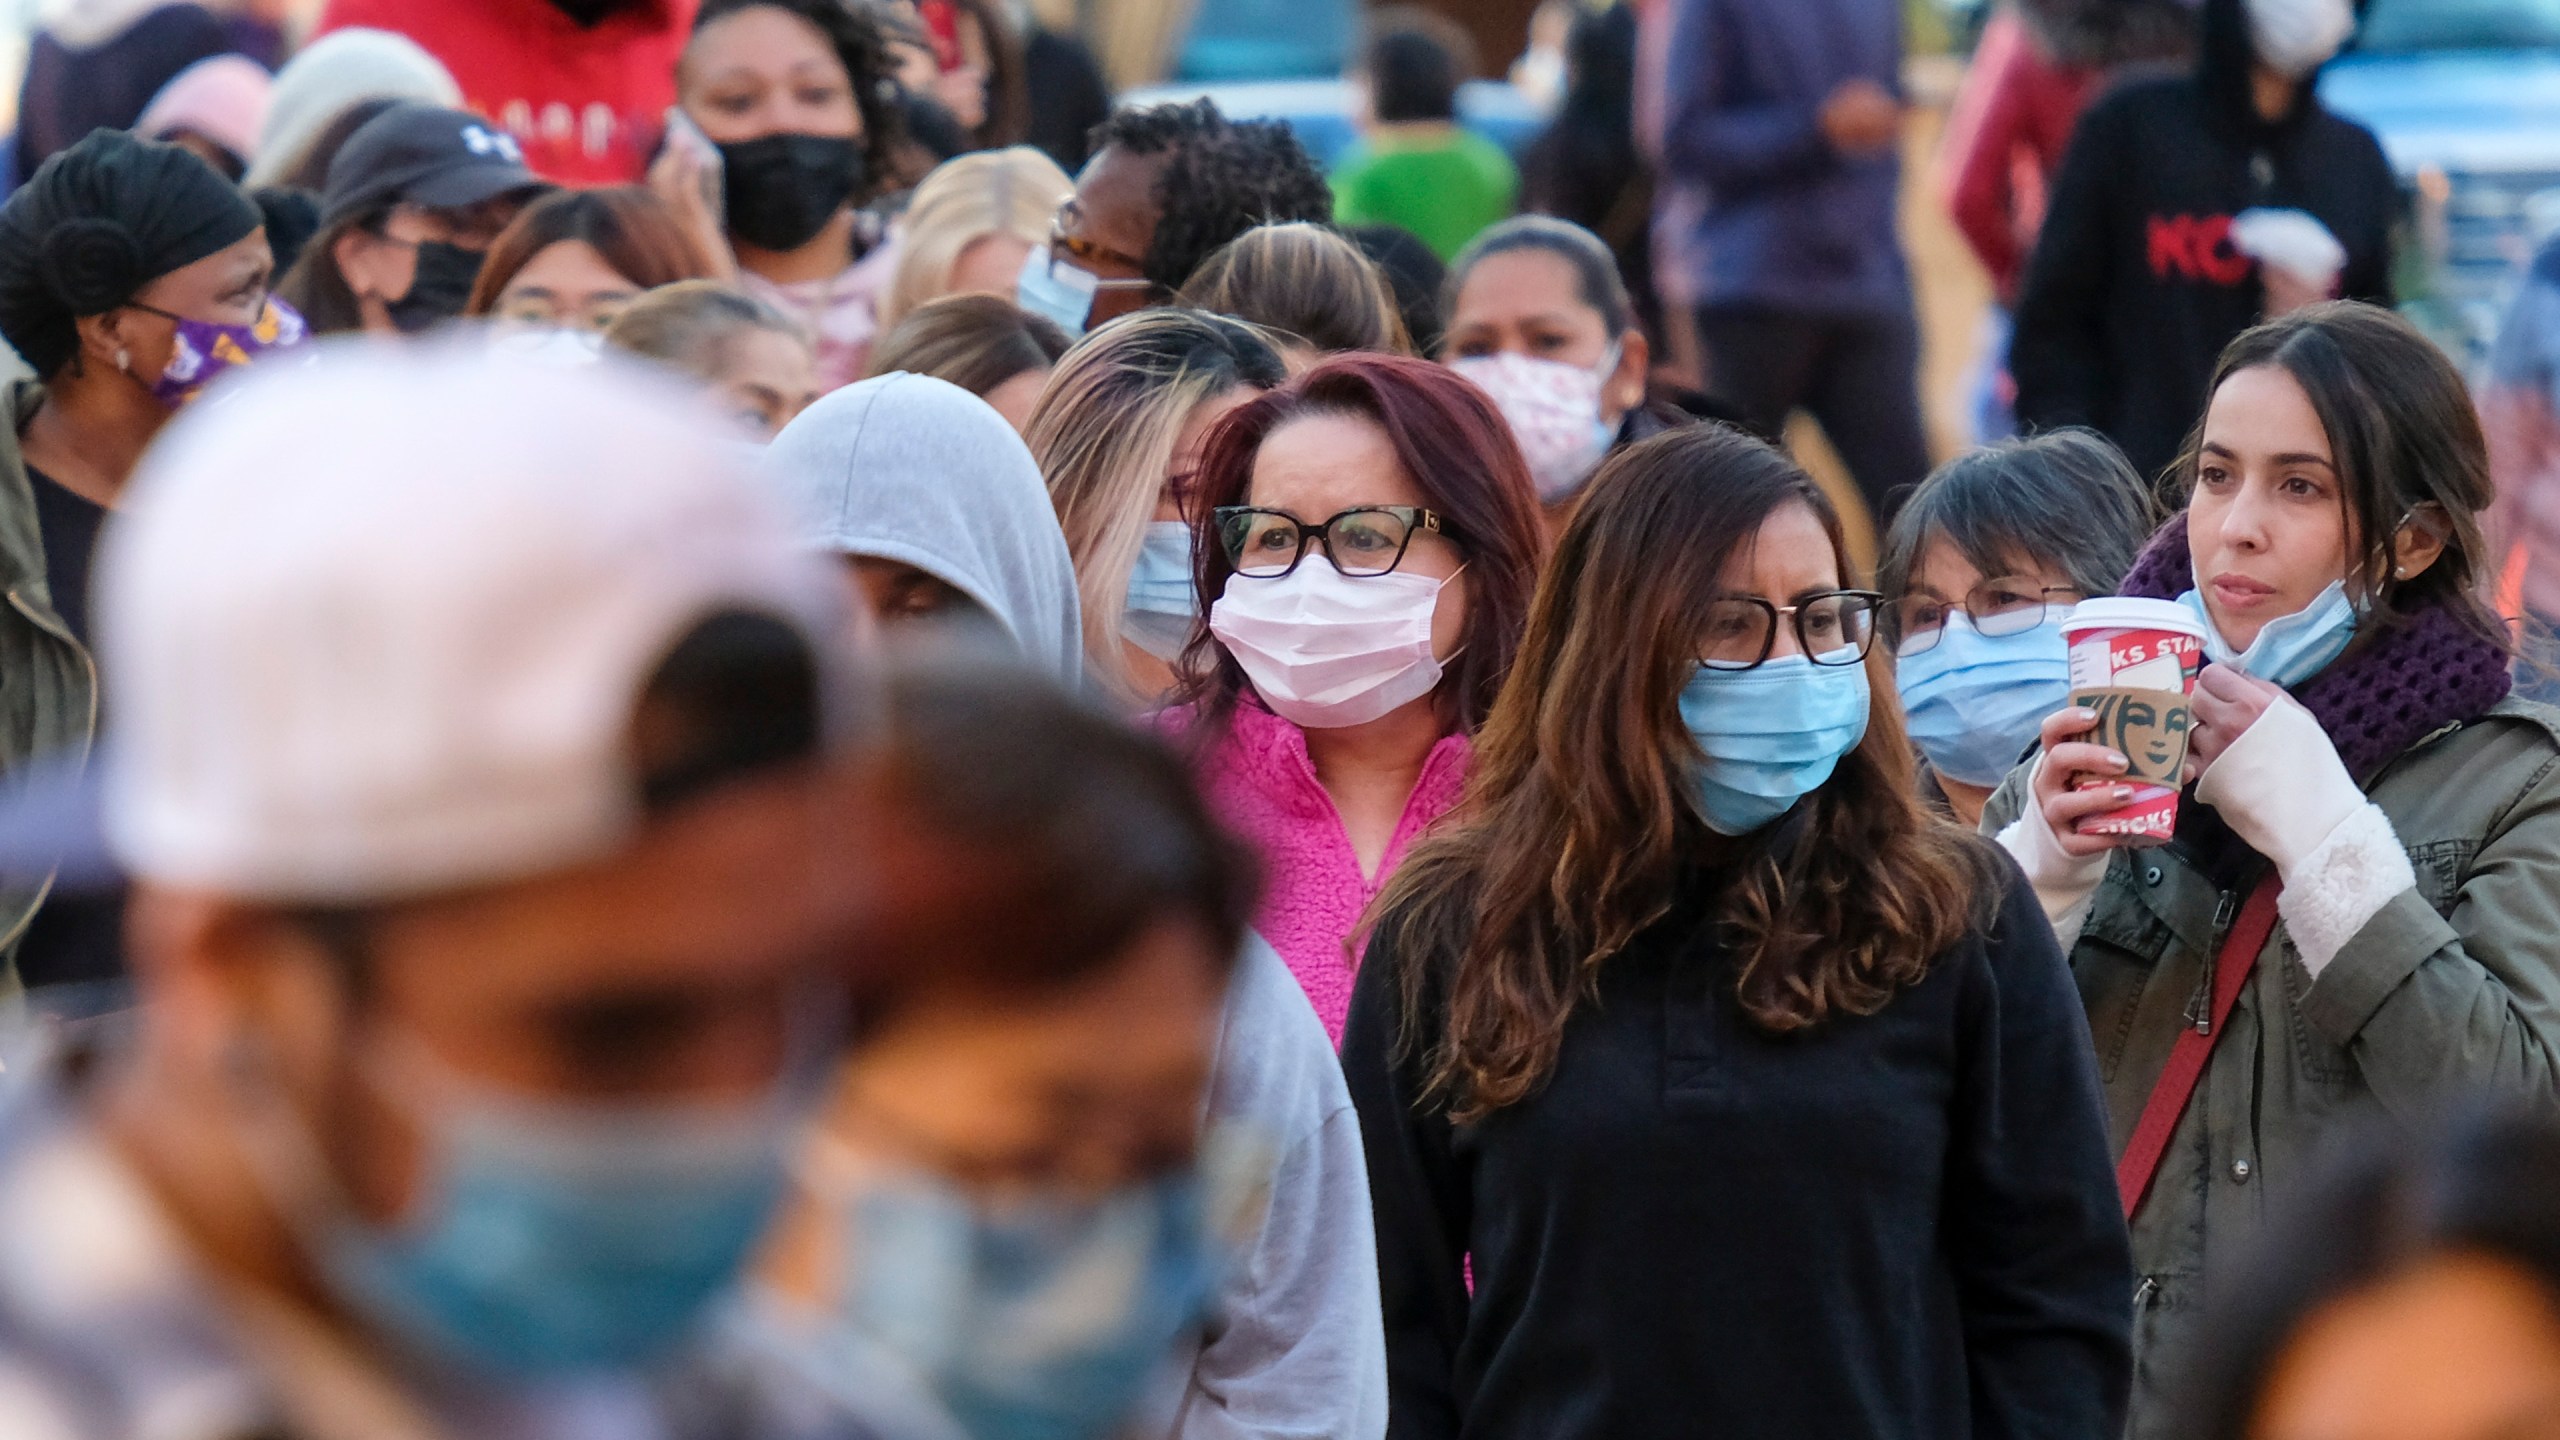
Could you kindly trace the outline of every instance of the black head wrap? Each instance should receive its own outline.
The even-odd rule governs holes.
[[[176,145],[141,141],[122,131],[99,130],[47,160],[0,208],[0,332],[41,377],[53,377],[77,350],[76,318],[103,313],[127,302],[148,282],[234,244],[261,226],[260,210],[198,156]]]

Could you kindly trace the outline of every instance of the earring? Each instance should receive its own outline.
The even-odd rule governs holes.
[[[2408,568],[2405,566],[2398,567],[2395,573],[2397,578],[2402,579],[2408,578],[2409,572]]]
[[[119,349],[115,357],[120,372],[131,374],[130,354],[129,350]]]

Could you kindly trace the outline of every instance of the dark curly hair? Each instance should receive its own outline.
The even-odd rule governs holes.
[[[1118,111],[1092,132],[1092,150],[1114,147],[1139,155],[1171,154],[1154,188],[1162,214],[1142,263],[1146,278],[1177,292],[1209,255],[1254,226],[1291,221],[1331,222],[1332,193],[1322,174],[1288,127],[1275,121],[1229,121],[1209,99]]]
[[[869,201],[893,171],[892,160],[905,129],[905,91],[896,78],[896,66],[882,22],[864,0],[704,0],[692,29],[696,37],[715,23],[752,9],[773,8],[807,21],[824,35],[847,72],[864,129],[866,189],[854,197],[856,205]]]

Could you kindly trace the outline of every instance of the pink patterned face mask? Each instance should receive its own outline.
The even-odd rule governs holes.
[[[1615,372],[1621,355],[1614,345],[1596,368],[1587,368],[1508,351],[1453,360],[1450,367],[1484,391],[1503,414],[1527,460],[1542,499],[1552,504],[1573,495],[1597,468],[1616,438],[1616,429],[1601,417],[1601,394],[1606,377]]]

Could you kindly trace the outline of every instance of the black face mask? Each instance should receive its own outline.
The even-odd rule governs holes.
[[[404,333],[417,333],[462,314],[485,259],[485,252],[467,249],[444,242],[419,242],[412,285],[403,297],[385,306],[394,325]]]
[[[723,161],[726,229],[738,240],[767,251],[792,251],[810,242],[865,184],[867,160],[859,142],[851,138],[782,133],[718,147]]]

